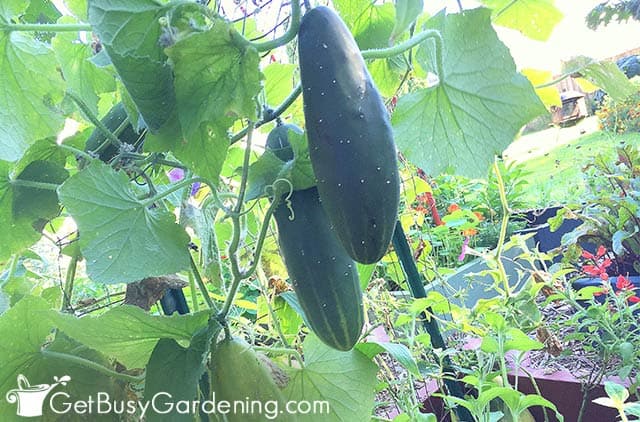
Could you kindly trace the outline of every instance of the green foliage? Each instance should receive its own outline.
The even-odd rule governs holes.
[[[49,46],[39,41],[32,39],[21,33],[2,31],[0,35],[0,47],[3,57],[0,61],[0,82],[3,88],[0,94],[0,103],[6,105],[0,109],[0,146],[0,160],[13,161],[20,159],[30,145],[39,139],[56,135],[62,127],[63,118],[53,107],[62,100],[64,85],[57,71],[54,52]]]
[[[326,346],[313,336],[308,336],[303,343],[303,351],[305,358],[305,366],[301,369],[290,369],[289,374],[290,378],[287,387],[283,390],[286,400],[306,400],[312,403],[316,400],[327,400],[330,405],[330,413],[321,415],[323,421],[369,421],[374,398],[374,386],[376,382],[376,366],[363,354],[356,350],[345,352],[336,351]],[[319,415],[300,415],[300,421],[311,420]]]
[[[632,84],[614,62],[596,61],[590,58],[583,56],[578,56],[563,64],[563,72],[569,73],[586,78],[591,83],[605,90],[611,98],[618,101],[622,101],[626,99],[637,91],[637,87]]]
[[[287,131],[294,159],[284,162],[267,150],[258,157],[264,133],[277,118],[309,129],[312,122],[303,122],[298,58],[293,47],[299,29],[299,5],[296,1],[281,24],[260,10],[215,9],[200,2],[67,0],[63,2],[74,16],[65,16],[47,1],[0,1],[0,390],[5,392],[15,387],[18,373],[43,384],[69,374],[71,380],[64,390],[75,400],[107,392],[112,399],[149,399],[155,392],[170,392],[175,400],[210,399],[208,376],[238,380],[238,374],[221,371],[229,361],[211,365],[223,328],[225,338],[240,334],[273,356],[272,369],[290,376],[283,393],[288,400],[323,400],[329,404],[329,415],[301,415],[301,420],[370,421],[376,392],[386,390],[403,411],[398,420],[434,420],[421,412],[415,381],[429,377],[442,381],[450,362],[476,390],[477,396],[446,398],[474,410],[474,417],[520,416],[529,405],[554,406],[540,396],[524,396],[507,382],[506,350],[527,351],[541,346],[525,334],[541,319],[534,301],[540,286],[524,278],[531,270],[523,267],[519,288],[469,309],[434,291],[420,301],[395,297],[385,288],[392,281],[405,282],[393,251],[378,266],[344,262],[351,284],[328,284],[326,263],[331,261],[317,226],[309,224],[300,231],[305,250],[325,253],[313,271],[320,310],[346,288],[351,296],[337,296],[349,313],[337,312],[328,316],[349,329],[349,341],[337,346],[348,349],[360,340],[364,315],[359,296],[366,287],[365,303],[370,328],[384,325],[391,337],[357,343],[348,353],[331,349],[301,326],[317,329],[318,316],[278,276],[285,273],[272,235],[274,184],[295,190],[312,188],[317,183],[310,164],[307,139],[297,131]],[[442,173],[450,164],[455,172],[482,176],[524,123],[544,111],[529,82],[517,72],[507,50],[490,27],[492,22],[543,40],[560,17],[551,1],[484,1],[493,8],[438,15],[423,25],[422,0],[374,3],[364,0],[339,0],[333,3],[357,44],[352,51],[372,59],[366,64],[383,97],[377,102],[393,111],[393,130],[406,160],[427,170],[439,185],[434,188],[442,212],[454,203],[460,207],[444,216],[446,227],[438,239],[437,229],[426,228],[424,214],[409,233],[414,247],[436,252],[438,240],[449,245],[443,251],[456,260],[465,230],[478,230],[476,243],[503,215],[493,180],[478,182]],[[146,133],[144,150],[121,150],[117,162],[101,162],[82,151],[95,122],[115,104],[122,104],[132,126]],[[178,317],[116,304],[129,297],[124,285],[156,275],[190,281],[184,290],[192,313]],[[432,348],[433,337],[422,329],[422,317],[456,332],[486,339],[474,350]],[[615,342],[605,335],[606,350],[625,364],[619,368],[623,376],[638,358],[633,339],[615,331],[632,328],[625,321],[612,331],[620,336]],[[587,64],[580,70],[616,98],[626,95],[627,87],[610,67]],[[517,207],[526,173],[501,164],[509,206]],[[611,248],[628,251],[631,230],[627,225],[632,216],[621,212]],[[337,158],[334,174],[380,152],[369,142],[356,158]],[[434,258],[419,267],[429,279],[440,279],[446,271]],[[619,323],[603,307],[584,311],[605,326]],[[429,185],[404,190],[407,213]],[[288,222],[291,211],[301,213],[294,197],[284,199],[280,220]],[[499,260],[488,255],[489,273],[500,287],[505,275],[496,267]],[[0,399],[0,420],[14,420],[15,407]],[[197,415],[147,415],[147,420],[193,420]],[[56,139],[64,122],[78,123],[78,133]],[[321,102],[329,114],[347,107],[343,101]],[[364,128],[368,138],[378,135],[374,115]],[[64,420],[100,419],[100,415],[65,415]],[[255,387],[255,379],[249,375],[239,380]],[[537,254],[522,253],[529,265]]]
[[[492,10],[492,17],[495,24],[503,26],[520,31],[529,38],[540,41],[547,41],[557,23],[561,21],[563,17],[562,13],[555,7],[553,0],[521,0],[517,1],[505,0],[482,0],[483,4]]]
[[[392,117],[396,141],[399,148],[409,160],[430,174],[436,175],[442,172],[450,165],[456,173],[471,176],[483,176],[494,157],[509,145],[522,126],[545,110],[527,79],[516,71],[515,65],[506,48],[499,40],[490,23],[490,12],[485,9],[476,9],[460,14],[440,14],[427,21],[426,28],[439,30],[442,35],[442,65],[437,64],[438,51],[431,42],[424,42],[417,53],[418,64],[424,69],[437,75],[439,81],[436,86],[418,89],[399,98],[397,107]]]
[[[640,198],[637,188],[637,175],[640,168],[640,153],[636,147],[630,145],[617,149],[615,158],[604,154],[597,156],[587,168],[588,194],[583,197],[583,202],[576,214],[569,214],[583,220],[583,224],[563,238],[563,243],[571,245],[581,242],[587,242],[603,246],[614,254],[615,260],[613,271],[617,274],[625,274],[630,271],[640,271],[640,232],[636,229],[640,226],[637,215],[640,208]]]
[[[611,97],[606,97],[603,103],[596,112],[602,129],[613,134],[635,133],[640,132],[640,92],[636,92],[624,100],[620,101],[616,101]]]
[[[96,161],[67,180],[59,189],[60,199],[71,215],[75,217],[81,233],[80,238],[81,249],[88,264],[87,270],[90,277],[96,281],[108,283],[117,283],[138,281],[146,277],[165,275],[188,268],[189,261],[187,249],[188,237],[182,228],[175,224],[173,216],[161,206],[155,206],[147,201],[141,201],[136,195],[124,173],[115,171],[108,166]]]

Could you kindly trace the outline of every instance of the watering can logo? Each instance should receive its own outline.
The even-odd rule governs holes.
[[[72,379],[67,374],[59,378],[54,376],[54,384],[46,384],[30,385],[28,379],[20,373],[17,377],[17,382],[18,388],[10,390],[6,395],[6,400],[12,404],[17,402],[17,416],[30,417],[42,416],[43,412],[43,404],[47,396],[56,386],[61,385],[66,386],[66,383]]]

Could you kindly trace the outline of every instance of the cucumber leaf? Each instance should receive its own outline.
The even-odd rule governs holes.
[[[83,170],[70,177],[58,190],[59,198],[76,222],[80,232],[80,246],[87,263],[87,273],[93,281],[107,283],[126,283],[140,280],[147,277],[172,274],[189,268],[189,256],[187,246],[190,237],[175,221],[175,216],[160,206],[146,204],[137,198],[125,173],[115,171],[107,165],[96,160]]]
[[[451,167],[454,172],[471,177],[484,177],[496,154],[500,154],[513,140],[522,126],[546,110],[528,80],[518,72],[506,46],[501,43],[491,25],[489,9],[472,9],[460,14],[439,14],[427,22],[427,28],[439,30],[442,35],[444,47],[442,54],[442,72],[436,85],[414,91],[399,98],[392,120],[397,144],[402,153],[411,161],[429,174],[436,175]],[[420,65],[432,73],[438,73],[435,63],[435,45],[428,39],[421,45],[416,57]]]

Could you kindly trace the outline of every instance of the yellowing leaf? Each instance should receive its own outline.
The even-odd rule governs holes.
[[[583,91],[586,92],[593,92],[599,89],[596,85],[592,83],[588,80],[584,78],[576,78],[575,80]]]
[[[554,106],[560,107],[562,104],[558,89],[554,86],[547,86],[549,87],[537,88],[535,89],[536,93],[547,108]],[[534,87],[550,82],[553,78],[552,73],[549,71],[527,68],[528,69],[523,69],[521,73],[529,80]]]

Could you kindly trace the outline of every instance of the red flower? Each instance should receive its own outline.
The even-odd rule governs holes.
[[[617,293],[626,292],[634,292],[635,287],[628,278],[623,276],[624,275],[619,275],[616,282],[616,287],[621,291]],[[636,296],[635,293],[629,297],[628,300],[631,303],[640,303],[640,297]]]
[[[582,266],[582,271],[587,274],[591,276],[596,276],[606,281],[609,277],[606,270],[612,263],[611,259],[607,258],[602,259],[607,252],[605,247],[601,245],[598,249],[595,256],[587,250],[583,250],[582,257],[592,261],[593,265],[586,264]]]
[[[600,245],[595,255],[586,250],[583,250],[582,255],[582,257],[587,259],[594,260],[598,260],[603,257],[606,253],[606,249],[604,246]]]
[[[606,270],[612,263],[610,259],[606,258],[602,263],[594,265],[582,265],[582,271],[591,276],[595,276],[599,277],[603,280],[608,281],[609,277]]]
[[[447,212],[450,214],[455,212],[456,211],[460,210],[460,207],[456,204],[454,203],[448,206],[450,207],[447,208]]]

